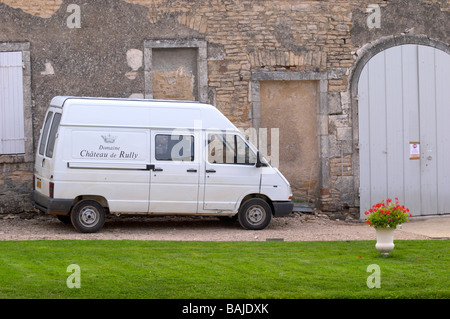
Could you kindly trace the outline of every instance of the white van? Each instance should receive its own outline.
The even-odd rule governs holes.
[[[36,154],[34,190],[35,207],[43,212],[57,216],[61,221],[71,223],[79,232],[95,232],[103,226],[106,214],[191,215],[214,216],[237,216],[243,228],[256,230],[263,229],[270,223],[272,216],[285,216],[292,212],[293,206],[290,184],[277,169],[270,166],[264,158],[259,159],[259,152],[224,115],[213,106],[194,102],[100,98],[65,97],[59,96],[52,99],[44,121]]]

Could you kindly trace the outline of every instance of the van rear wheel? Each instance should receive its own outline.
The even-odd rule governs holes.
[[[253,198],[246,201],[241,207],[238,214],[238,218],[239,222],[243,228],[251,230],[259,230],[263,229],[268,226],[271,220],[272,216],[272,210],[269,204],[265,201],[261,199],[257,198]]]
[[[93,200],[84,200],[77,203],[74,207],[71,214],[71,218],[72,224],[77,231],[84,233],[93,233],[101,229],[105,221],[105,209],[97,202]]]

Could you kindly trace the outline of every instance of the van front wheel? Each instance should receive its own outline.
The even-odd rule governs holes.
[[[272,216],[272,211],[270,205],[265,201],[261,199],[257,198],[252,198],[254,199],[247,200],[241,207],[238,214],[238,219],[242,227],[246,229],[255,230],[259,230],[263,229],[270,223]]]
[[[84,200],[77,203],[74,207],[71,214],[71,218],[72,224],[77,231],[84,233],[93,233],[99,230],[103,225],[105,221],[105,211],[103,207],[97,202],[93,200]]]

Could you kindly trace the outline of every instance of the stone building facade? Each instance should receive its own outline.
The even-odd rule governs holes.
[[[22,52],[23,66],[24,152],[16,154],[0,154],[0,213],[15,213],[32,210],[29,195],[32,188],[34,155],[46,109],[53,96],[60,95],[178,99],[196,100],[213,104],[239,127],[248,132],[268,133],[267,154],[291,182],[296,200],[310,204],[321,210],[335,215],[344,210],[355,211],[354,218],[359,217],[359,174],[357,77],[367,60],[382,49],[404,43],[416,43],[440,48],[448,53],[450,4],[444,0],[315,0],[179,0],[96,0],[90,1],[68,0],[0,0],[0,52]]]

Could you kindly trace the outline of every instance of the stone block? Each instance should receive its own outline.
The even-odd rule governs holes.
[[[333,114],[340,114],[342,113],[341,98],[340,93],[336,92],[331,92],[333,93],[328,93],[328,114],[332,115]]]
[[[336,130],[336,139],[339,141],[348,141],[352,140],[352,128],[350,127],[337,127]]]

